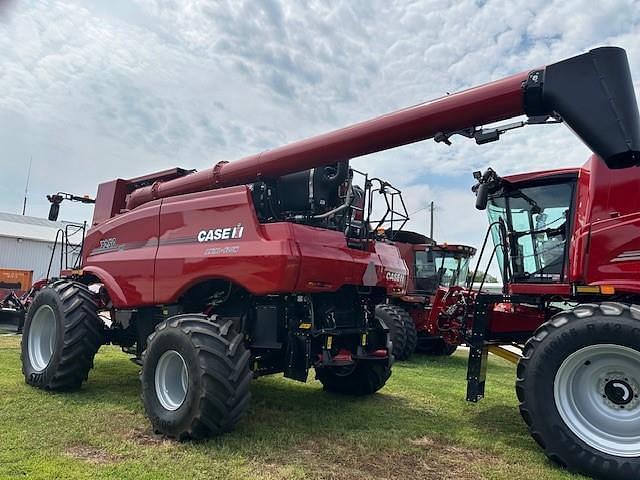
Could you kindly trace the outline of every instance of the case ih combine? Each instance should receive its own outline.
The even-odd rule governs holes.
[[[26,382],[43,389],[77,388],[86,377],[101,343],[114,342],[142,359],[143,403],[155,429],[176,438],[199,437],[231,429],[248,407],[251,376],[282,371],[291,378],[304,379],[310,366],[327,389],[344,393],[370,393],[381,387],[389,375],[390,356],[384,324],[374,318],[372,305],[386,295],[405,293],[406,268],[394,246],[373,240],[359,223],[356,189],[348,186],[347,159],[431,138],[446,143],[456,133],[486,144],[517,125],[565,122],[595,154],[583,168],[499,178],[492,170],[477,176],[477,207],[488,207],[497,255],[503,267],[505,291],[502,295],[458,291],[446,313],[469,345],[468,400],[482,399],[489,346],[528,340],[518,366],[516,386],[522,415],[535,439],[551,459],[567,468],[602,478],[640,478],[640,307],[633,306],[640,301],[640,197],[636,194],[640,176],[640,119],[625,52],[610,46],[342,129],[196,173],[177,169],[128,181],[118,179],[99,186],[93,225],[87,235],[82,268],[40,290],[31,305],[25,323],[22,354]],[[524,114],[529,120],[492,129],[481,126]],[[101,309],[111,310],[111,321],[104,325],[96,314]]]
[[[394,357],[398,360],[407,360],[417,348],[421,353],[438,356],[451,355],[464,340],[459,334],[459,328],[449,323],[447,315],[442,312],[453,304],[448,300],[457,292],[464,289],[467,284],[470,258],[477,252],[474,247],[463,245],[437,244],[426,236],[407,231],[400,231],[393,234],[394,243],[408,267],[407,295],[390,297],[388,305],[378,306],[378,313],[389,326],[394,348]]]

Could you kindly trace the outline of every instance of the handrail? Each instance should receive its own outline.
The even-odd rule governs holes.
[[[46,279],[49,280],[51,275],[51,270],[58,245],[60,242],[60,272],[64,269],[69,269],[71,255],[72,268],[79,268],[84,247],[86,227],[86,220],[83,224],[67,223],[64,229],[60,228],[57,229],[53,245],[52,251],[47,270]],[[75,236],[81,233],[81,240],[79,244],[72,244],[70,238]],[[73,258],[75,254],[75,259]]]

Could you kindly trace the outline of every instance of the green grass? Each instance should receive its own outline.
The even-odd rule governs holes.
[[[88,381],[79,392],[59,394],[43,392],[25,385],[20,369],[18,336],[0,336],[0,478],[66,479],[71,478],[130,479],[231,479],[264,478],[273,479],[324,478],[509,479],[513,478],[566,479],[575,478],[552,465],[529,436],[519,416],[513,386],[514,366],[492,357],[485,400],[476,405],[465,403],[465,356],[461,351],[451,358],[437,359],[418,356],[411,362],[395,364],[392,378],[381,392],[365,399],[346,398],[322,392],[319,382],[299,383],[277,376],[258,379],[252,385],[253,402],[248,416],[233,433],[204,442],[178,443],[153,435],[145,418],[139,396],[138,367],[115,347],[102,347]]]

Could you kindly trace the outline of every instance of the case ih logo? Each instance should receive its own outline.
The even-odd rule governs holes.
[[[385,276],[386,280],[391,281],[398,283],[403,283],[405,279],[405,275],[401,273],[394,272],[388,271]]]
[[[198,233],[197,240],[202,243],[203,242],[208,242],[213,241],[234,239],[238,239],[242,238],[244,227],[240,224],[233,227],[219,228],[207,230],[202,230]]]

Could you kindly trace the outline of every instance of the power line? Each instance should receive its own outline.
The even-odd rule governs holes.
[[[413,212],[409,214],[410,217],[416,214],[417,213],[418,213],[425,210],[430,207],[426,206],[428,207],[424,207]]]
[[[408,214],[408,215],[411,219],[415,214],[419,213],[428,209],[430,210],[430,238],[432,238],[433,240],[434,220],[435,203],[434,201],[430,201],[427,205],[427,206],[421,208]]]

